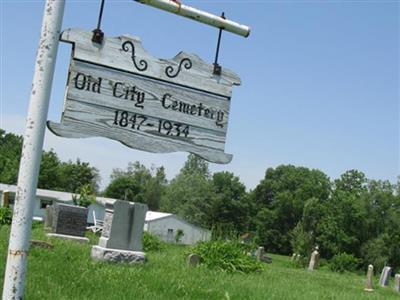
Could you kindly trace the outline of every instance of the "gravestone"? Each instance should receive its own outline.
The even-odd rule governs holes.
[[[309,264],[308,270],[311,271],[312,271],[317,268],[318,264],[319,258],[318,246],[316,246],[314,251],[312,252]]]
[[[128,201],[117,200],[112,204],[107,202],[106,204],[103,230],[98,245],[92,247],[91,255],[93,259],[104,261],[133,263],[142,262],[145,260],[145,254],[142,250],[142,240],[145,217],[148,208],[146,204],[128,202]]]
[[[295,261],[296,257],[296,253],[293,253],[292,258],[291,256],[291,261]]]
[[[45,211],[44,227],[50,229],[52,228],[53,224],[54,206],[52,205],[47,205]]]
[[[4,190],[1,196],[1,207],[9,207],[10,203],[10,191],[6,190]]]
[[[256,254],[256,258],[259,262],[260,261],[267,263],[272,263],[272,258],[268,257],[265,253],[265,251],[264,247],[260,246],[262,247],[258,247],[255,254]]]
[[[55,237],[65,239],[73,240],[81,242],[88,242],[88,240],[85,236],[85,234],[87,223],[87,218],[88,210],[87,208],[71,205],[55,203],[52,208],[49,209],[49,213],[51,221],[51,233],[46,234],[51,237]]]
[[[391,267],[386,266],[386,267],[383,268],[382,272],[380,277],[379,284],[381,287],[387,287],[389,284],[389,280],[391,273]]]
[[[364,291],[368,291],[369,292],[373,291],[373,286],[372,282],[373,278],[373,265],[369,265],[368,268],[366,282],[365,286]]]
[[[264,247],[260,246],[262,247],[258,247],[258,249],[256,251],[256,259],[260,261],[262,261],[263,257],[265,253]]]
[[[400,274],[396,274],[395,277],[395,285],[394,287],[395,291],[400,292]]]
[[[201,261],[201,257],[199,255],[195,254],[190,254],[189,256],[188,254],[187,261],[187,265],[191,267],[193,267],[197,266],[200,262]]]

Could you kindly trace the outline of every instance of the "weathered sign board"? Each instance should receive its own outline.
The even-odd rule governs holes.
[[[171,60],[154,58],[145,51],[139,39],[131,36],[105,37],[101,45],[91,41],[92,32],[76,29],[68,29],[61,34],[61,41],[72,43],[73,47],[63,111],[60,123],[48,122],[47,126],[56,135],[73,138],[96,137],[104,137],[116,140],[132,148],[157,153],[184,151],[196,154],[209,161],[217,163],[229,163],[233,156],[224,152],[229,115],[232,86],[241,84],[239,77],[231,71],[223,69],[221,75],[213,75],[213,65],[206,63],[195,55],[181,52]]]

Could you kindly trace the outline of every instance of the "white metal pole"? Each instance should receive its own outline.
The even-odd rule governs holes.
[[[43,145],[46,122],[53,77],[64,10],[65,0],[46,0],[41,31],[41,35],[36,60],[29,106],[20,164],[17,189],[10,235],[6,269],[4,279],[3,300],[19,299],[23,298],[25,278],[27,267],[27,259],[32,222],[34,201],[36,196],[38,177]]]
[[[165,0],[134,0],[137,2],[158,8],[190,19],[219,28],[221,28],[232,33],[245,37],[248,37],[250,33],[250,27],[225,19],[219,16],[214,15],[180,3],[179,1]]]

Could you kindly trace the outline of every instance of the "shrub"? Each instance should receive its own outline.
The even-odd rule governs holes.
[[[1,207],[0,210],[0,225],[10,225],[12,220],[12,210],[10,208],[6,207]]]
[[[360,260],[351,254],[343,253],[341,253],[336,255],[330,260],[329,264],[329,268],[333,271],[343,273],[341,272],[349,271],[351,272],[356,270],[359,266]]]
[[[291,238],[291,243],[293,252],[299,254],[304,258],[305,258],[305,262],[304,265],[308,263],[307,258],[310,254],[312,250],[315,245],[315,241],[312,237],[312,235],[304,230],[302,222],[299,222],[296,226],[291,232],[290,234]]]
[[[201,257],[201,263],[208,267],[215,268],[229,272],[239,271],[240,272],[247,273],[259,270],[262,268],[262,263],[258,261],[247,252],[247,245],[234,241],[213,240],[211,241],[201,242],[191,249],[191,253],[195,253]]]
[[[74,204],[80,206],[88,208],[90,205],[96,202],[96,197],[93,191],[92,190],[91,186],[87,184],[81,187],[80,190],[79,196],[73,195],[72,198]]]
[[[158,251],[164,249],[165,245],[164,244],[158,237],[151,234],[146,231],[144,231],[143,234],[143,250],[146,251]]]

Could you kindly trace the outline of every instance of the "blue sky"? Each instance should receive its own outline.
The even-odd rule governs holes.
[[[283,164],[291,164],[319,169],[335,179],[348,169],[360,169],[370,178],[395,181],[399,174],[399,133],[400,3],[395,1],[191,1],[185,0],[185,4],[217,14],[224,12],[228,18],[250,26],[253,30],[247,39],[228,33],[223,34],[219,64],[236,72],[242,78],[242,86],[234,87],[226,146],[226,152],[235,155],[229,165],[209,164],[212,171],[231,171],[238,175],[248,188],[254,188],[264,176],[265,169]],[[24,130],[35,57],[39,37],[44,1],[0,1],[1,41],[1,95],[0,127],[22,135]],[[215,51],[217,29],[130,1],[118,1],[106,0],[102,28],[106,35],[118,36],[127,33],[141,37],[145,49],[156,57],[171,58],[182,50],[195,53],[211,64]],[[101,170],[102,186],[107,185],[112,168],[123,168],[131,161],[139,160],[148,167],[165,165],[169,180],[177,173],[186,159],[186,153],[152,154],[130,149],[117,142],[102,138],[80,139],[62,139],[46,130],[45,149],[53,148],[63,160],[81,158]],[[63,28],[77,27],[92,30],[96,25],[99,1],[66,0]],[[60,120],[71,47],[67,44],[60,44],[48,118],[54,122]]]

